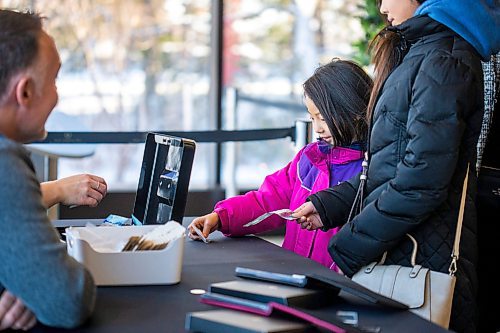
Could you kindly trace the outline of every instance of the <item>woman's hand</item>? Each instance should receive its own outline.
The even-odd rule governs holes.
[[[43,201],[46,207],[49,208],[55,204],[60,203],[67,205],[80,205],[93,207],[97,206],[107,193],[107,182],[101,177],[89,174],[79,174],[70,177],[62,178],[58,180],[41,183]]]
[[[188,234],[191,239],[195,240],[199,240],[200,238],[193,228],[194,225],[202,232],[204,237],[208,238],[209,234],[219,229],[220,227],[220,222],[218,214],[214,212],[194,219],[188,227],[189,234]]]
[[[0,296],[0,331],[7,329],[22,330],[26,331],[34,327],[37,321],[35,316],[29,309],[25,307],[23,302],[18,298],[11,294],[9,291],[5,290]]]
[[[301,226],[302,229],[315,230],[323,227],[323,224],[312,202],[306,202],[296,209],[294,211],[291,215],[298,218],[297,221]]]

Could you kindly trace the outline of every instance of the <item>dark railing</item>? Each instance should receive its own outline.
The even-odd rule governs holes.
[[[290,137],[294,143],[296,139],[295,126],[287,128],[259,129],[253,130],[225,130],[203,131],[154,131],[157,133],[186,138],[192,139],[197,142],[212,143],[219,143],[241,141],[253,141],[279,139]],[[49,132],[45,140],[35,142],[37,143],[58,144],[64,143],[65,144],[115,144],[144,143],[148,132],[104,132],[95,131],[91,132]]]

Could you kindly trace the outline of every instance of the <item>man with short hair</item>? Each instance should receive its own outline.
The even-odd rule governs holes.
[[[61,63],[54,41],[43,29],[40,16],[32,13],[24,13],[8,10],[0,10],[0,220],[0,330],[8,328],[27,330],[34,326],[37,320],[46,325],[67,328],[75,327],[83,323],[93,311],[96,289],[92,277],[84,267],[67,254],[65,245],[60,242],[57,232],[48,219],[39,183],[36,177],[33,165],[22,143],[43,139],[46,135],[45,122],[58,101],[56,79]]]

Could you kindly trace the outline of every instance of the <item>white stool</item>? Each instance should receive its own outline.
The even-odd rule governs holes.
[[[58,175],[58,158],[82,158],[92,156],[95,152],[95,144],[48,144],[38,143],[36,144],[26,144],[25,147],[32,153],[31,157],[34,164],[38,179],[41,182],[56,180]],[[59,112],[53,112],[46,123],[46,129],[51,132],[70,132],[87,131],[77,117],[72,116]],[[58,205],[54,205],[48,212],[49,218],[54,219],[58,219]]]

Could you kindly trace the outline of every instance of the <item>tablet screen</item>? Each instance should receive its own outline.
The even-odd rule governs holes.
[[[194,141],[186,139],[174,137],[153,133],[148,133],[145,146],[144,153],[133,212],[134,217],[144,224],[162,224],[172,220],[181,222],[184,212],[195,146]]]

